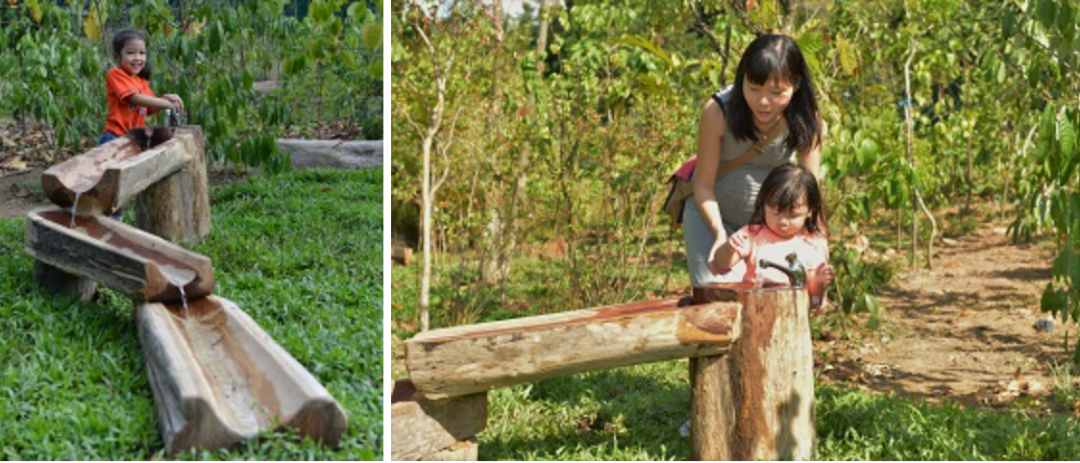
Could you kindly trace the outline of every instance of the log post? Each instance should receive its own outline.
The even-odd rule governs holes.
[[[394,382],[391,397],[391,461],[476,461],[478,457],[478,446],[473,438],[486,427],[487,415],[487,393],[480,393],[436,401],[429,401],[416,396],[416,388],[409,379]]]
[[[49,292],[61,294],[69,294],[83,302],[91,302],[96,294],[97,284],[93,281],[65,271],[59,268],[35,259],[32,274],[39,287]]]
[[[205,145],[201,128],[196,126],[176,128],[173,139],[177,140],[185,146],[191,159],[185,168],[170,175],[145,189],[136,199],[136,226],[148,232],[174,242],[182,240],[195,244],[208,236],[211,230],[209,196],[205,154]]]
[[[725,356],[699,358],[691,362],[692,404],[692,456],[699,460],[810,460],[813,456],[815,434],[813,420],[814,389],[812,347],[809,333],[808,298],[805,290],[777,289],[736,290],[742,305],[740,335],[732,344],[731,353]]]

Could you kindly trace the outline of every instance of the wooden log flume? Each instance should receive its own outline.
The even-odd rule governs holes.
[[[201,131],[193,129],[156,128],[152,129],[135,129],[132,136],[119,138],[50,168],[42,173],[42,186],[44,194],[55,204],[69,208],[78,201],[76,208],[81,214],[97,213],[111,214],[134,199],[136,195],[166,177],[182,169],[189,164],[194,154],[201,151],[202,142]]]
[[[728,351],[733,340],[738,338],[741,312],[739,302],[718,302],[679,308],[677,299],[660,300],[428,331],[406,341],[406,361],[411,378],[422,396],[430,400],[460,396],[555,377],[595,370],[690,357],[722,355]]]
[[[231,301],[213,296],[192,301],[186,311],[178,304],[145,303],[137,305],[137,325],[167,453],[171,454],[191,448],[213,450],[230,447],[263,431],[288,428],[334,447],[347,427],[346,413],[313,375],[309,372]]]
[[[67,272],[102,284],[138,301],[180,301],[180,287],[189,299],[209,295],[213,290],[215,282],[210,258],[186,250],[172,243],[121,222],[102,216],[75,216],[75,228],[70,228],[72,217],[70,211],[49,207],[28,213],[25,249],[38,260]]]

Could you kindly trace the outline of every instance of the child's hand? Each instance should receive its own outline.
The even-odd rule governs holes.
[[[173,108],[177,113],[182,113],[184,108],[183,100],[179,96],[175,94],[167,94],[162,96],[162,98],[172,103],[173,104]]]
[[[746,235],[737,233],[730,236],[728,242],[732,248],[740,258],[745,258],[749,255],[750,249],[750,240]]]
[[[816,268],[814,274],[823,289],[824,288],[831,284],[835,277],[835,270],[827,263],[824,262]]]

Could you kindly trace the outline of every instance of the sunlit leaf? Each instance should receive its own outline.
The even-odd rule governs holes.
[[[375,49],[381,45],[383,32],[381,23],[373,22],[362,25],[361,32],[364,45],[370,49]]]
[[[25,0],[25,4],[29,11],[32,18],[36,23],[41,24],[41,7],[38,0]]]
[[[858,66],[855,49],[848,40],[841,35],[837,35],[836,39],[840,62],[843,70],[846,74],[853,76],[856,74]]]

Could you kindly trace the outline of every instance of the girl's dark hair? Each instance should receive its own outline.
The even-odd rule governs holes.
[[[749,45],[741,58],[737,71],[732,95],[727,113],[732,131],[737,139],[758,141],[758,137],[755,133],[753,114],[747,103],[743,90],[744,81],[762,85],[775,78],[788,82],[795,88],[790,103],[783,112],[788,125],[786,143],[787,149],[806,152],[820,143],[822,130],[814,86],[803,54],[793,39],[785,35],[760,35]]]
[[[752,216],[748,224],[765,224],[765,207],[770,206],[781,212],[788,212],[793,210],[805,197],[806,205],[811,213],[804,226],[807,232],[811,234],[818,234],[825,231],[823,200],[815,176],[809,171],[801,166],[790,164],[784,164],[772,170],[764,181],[759,191]]]
[[[134,40],[140,40],[147,43],[146,35],[140,31],[133,29],[125,29],[120,31],[113,37],[112,44],[113,59],[118,62],[122,51],[127,42]],[[152,70],[148,59],[144,66],[140,71],[138,76],[148,80],[151,78]]]

